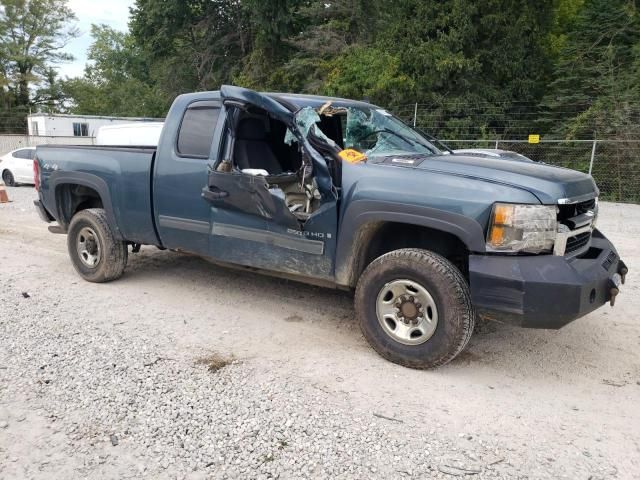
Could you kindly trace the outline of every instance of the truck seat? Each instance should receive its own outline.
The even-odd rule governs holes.
[[[268,142],[268,134],[265,123],[262,119],[256,118],[247,118],[242,120],[237,131],[234,152],[235,162],[239,169],[264,169],[272,175],[277,175],[283,173],[282,168],[271,148]]]

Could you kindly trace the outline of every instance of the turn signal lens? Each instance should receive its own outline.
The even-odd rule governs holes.
[[[494,209],[494,225],[508,225],[512,223],[513,214],[514,210],[514,206],[505,204],[497,204]]]
[[[492,245],[500,245],[502,244],[504,239],[505,231],[504,227],[498,226],[493,226],[492,230],[491,228],[489,243]]]

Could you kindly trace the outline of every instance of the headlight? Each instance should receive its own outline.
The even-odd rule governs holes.
[[[553,206],[508,204],[496,203],[493,208],[492,214],[487,236],[487,250],[493,252],[509,252],[540,253],[553,251],[558,226],[557,221],[557,207]]]

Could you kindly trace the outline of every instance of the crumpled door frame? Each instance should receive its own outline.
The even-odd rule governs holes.
[[[313,175],[318,189],[321,195],[321,205],[336,201],[337,197],[330,174],[323,156],[313,148],[307,139],[308,129],[304,132],[300,130],[303,126],[296,121],[296,117],[299,112],[292,112],[276,101],[268,96],[251,90],[233,86],[222,86],[221,91],[221,97],[226,108],[240,108],[251,105],[266,111],[271,117],[284,123],[287,128],[287,132],[303,147],[303,163],[305,154],[311,160],[310,171],[307,175]],[[233,204],[229,198],[224,201],[228,207],[266,218],[284,226],[302,230],[303,226],[296,216],[290,212],[284,201],[280,196],[269,190],[267,178],[261,177],[253,179],[246,185],[245,182],[236,182],[237,187],[242,189],[242,185],[251,186],[251,192],[247,191],[253,200],[258,202],[250,208],[246,204],[242,207]],[[236,175],[212,170],[209,176],[209,187],[219,187],[220,179],[225,183]],[[234,126],[229,133],[235,138]],[[234,175],[224,179],[219,175]],[[264,192],[257,192],[263,188]]]

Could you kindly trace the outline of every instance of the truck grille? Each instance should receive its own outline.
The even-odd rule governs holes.
[[[591,232],[585,232],[569,238],[568,238],[566,246],[565,254],[569,254],[581,249],[586,246],[589,242],[591,237]]]
[[[559,205],[559,211],[558,220],[563,223],[565,221],[577,216],[588,212],[589,211],[594,211],[596,208],[596,198],[575,204]]]
[[[564,254],[567,255],[577,252],[587,247],[590,243],[592,231],[584,231],[587,226],[591,225],[597,213],[597,200],[596,198],[573,204],[567,204],[559,205],[558,221],[568,230],[567,235],[566,246]],[[574,230],[582,230],[582,233],[578,233],[572,236],[570,236]]]

